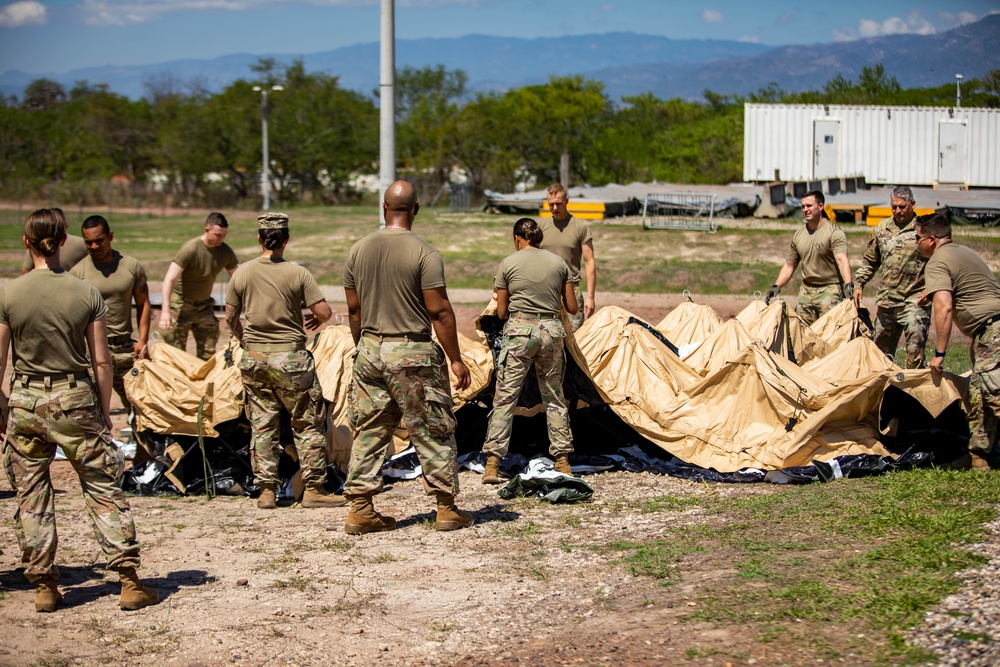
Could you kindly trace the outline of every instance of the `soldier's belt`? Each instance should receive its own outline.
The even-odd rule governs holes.
[[[977,331],[975,336],[978,336],[984,332],[990,325],[996,322],[1000,321],[1000,313],[998,313],[993,316],[987,319],[980,327]]]
[[[46,375],[32,375],[20,373],[16,373],[12,382],[20,384],[24,387],[41,387],[46,390],[50,390],[55,387],[67,386],[71,387],[75,387],[78,382],[90,382],[90,375],[86,372],[78,372],[76,373]]]
[[[243,343],[243,349],[252,352],[287,352],[305,350],[305,343]]]
[[[427,334],[412,334],[392,336],[387,336],[379,335],[365,330],[362,335],[382,343],[418,342],[425,343],[431,341],[431,336]]]
[[[512,317],[522,319],[536,320],[549,319],[559,319],[559,314],[550,312],[544,313],[530,313],[522,311],[513,311],[509,313],[509,317]]]
[[[121,336],[108,337],[108,341],[109,347],[121,347],[134,344],[134,340],[132,339],[130,335],[123,335]]]

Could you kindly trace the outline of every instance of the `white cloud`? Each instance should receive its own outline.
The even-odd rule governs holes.
[[[747,43],[759,43],[760,41],[758,37],[750,35],[740,36],[737,41]]]
[[[722,13],[714,9],[704,9],[702,12],[702,17],[705,22],[710,23],[723,23],[725,19]]]
[[[281,5],[304,4],[316,6],[359,6],[379,4],[379,0],[84,0],[76,6],[82,12],[84,22],[90,25],[125,25],[150,22],[156,20],[169,13],[205,11],[211,10],[222,11],[239,11]],[[500,0],[401,0],[396,4],[407,7],[426,7],[456,5],[483,5]],[[19,4],[38,4],[36,3],[15,3]]]
[[[47,8],[42,4],[32,0],[16,2],[0,7],[0,27],[13,28],[28,25],[40,25],[45,23],[47,19]]]
[[[609,12],[614,10],[615,6],[613,3],[605,3],[601,5],[601,7],[602,11]]]
[[[845,41],[889,35],[911,34],[926,35],[936,34],[937,30],[922,14],[919,10],[914,10],[903,18],[897,17],[891,17],[881,21],[873,19],[861,19],[856,30],[848,29],[832,29],[832,35],[835,41]]]
[[[963,25],[974,22],[978,19],[974,13],[967,11],[960,11],[958,14],[958,19],[960,24]]]

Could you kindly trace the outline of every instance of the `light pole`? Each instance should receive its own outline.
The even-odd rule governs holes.
[[[956,82],[956,108],[961,108],[961,82],[963,78],[964,78],[962,74],[955,74]]]
[[[261,86],[253,86],[253,91],[261,93],[262,99],[262,158],[261,187],[263,198],[262,210],[268,211],[270,206],[269,187],[269,156],[268,135],[267,102],[269,90],[277,92],[285,89],[280,85],[272,85],[269,89]]]

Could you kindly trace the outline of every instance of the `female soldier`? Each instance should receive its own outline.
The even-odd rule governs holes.
[[[529,368],[534,363],[542,400],[546,410],[550,449],[558,472],[572,474],[567,455],[573,450],[569,418],[562,387],[565,369],[564,348],[565,329],[559,315],[564,303],[568,313],[575,314],[578,308],[568,266],[557,255],[539,248],[544,235],[533,219],[523,218],[514,223],[513,238],[516,252],[502,260],[495,281],[498,318],[508,319],[504,328],[503,345],[498,359],[496,388],[484,450],[488,456],[482,484],[499,484],[499,460],[509,449],[514,409]]]
[[[306,329],[314,330],[331,318],[332,312],[314,278],[304,267],[283,260],[283,253],[289,240],[288,217],[285,213],[268,213],[258,217],[259,230],[258,239],[263,251],[258,260],[241,265],[232,276],[226,299],[226,315],[230,330],[242,343],[241,375],[246,394],[246,411],[252,427],[254,471],[263,491],[256,504],[259,509],[275,509],[279,457],[281,452],[279,418],[283,410],[289,413],[305,490],[301,503],[303,507],[332,507],[346,504],[346,499],[323,490],[326,468],[325,405],[311,353],[305,349]],[[303,321],[301,306],[304,302],[312,313]],[[245,311],[246,327],[239,321]]]
[[[16,530],[27,579],[36,584],[35,607],[38,612],[53,612],[62,597],[55,584],[59,573],[54,561],[57,543],[54,497],[48,469],[59,445],[79,476],[88,511],[107,559],[107,568],[118,572],[122,583],[120,607],[129,611],[159,602],[158,592],[139,583],[135,569],[140,564],[139,547],[129,504],[119,486],[125,458],[113,443],[109,430],[112,375],[105,318],[106,307],[97,289],[60,269],[60,247],[66,242],[65,226],[51,210],[41,209],[28,216],[22,238],[32,258],[34,270],[0,288],[0,382],[6,367],[8,346],[13,348],[13,373],[2,460],[9,480],[17,493]],[[88,376],[88,348],[97,388]]]

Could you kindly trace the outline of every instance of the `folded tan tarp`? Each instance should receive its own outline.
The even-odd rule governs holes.
[[[593,382],[601,399],[638,433],[686,462],[728,473],[748,466],[775,469],[856,453],[887,454],[878,441],[879,413],[884,392],[893,386],[916,398],[934,417],[963,395],[965,379],[921,371],[900,371],[866,338],[851,339],[857,313],[846,308],[823,324],[823,332],[841,343],[833,345],[799,320],[780,299],[768,306],[755,299],[738,317],[715,328],[683,362],[658,339],[655,328],[619,307],[604,306],[565,342],[567,351]],[[202,397],[205,434],[214,435],[213,426],[239,415],[243,403],[238,371],[239,345],[229,343],[234,363],[226,363],[224,350],[205,363],[165,344],[153,346],[151,360],[138,362],[126,386],[137,412],[138,428],[164,433],[196,434],[195,416]],[[325,397],[330,403],[330,459],[343,468],[349,457],[352,435],[346,416],[354,344],[347,327],[334,325],[309,340]],[[460,348],[472,377],[472,387],[454,395],[456,409],[491,385],[493,356],[484,341],[460,337]],[[684,309],[710,320],[701,307]],[[405,445],[405,431],[399,431],[399,446]],[[496,313],[492,304],[480,317]]]

